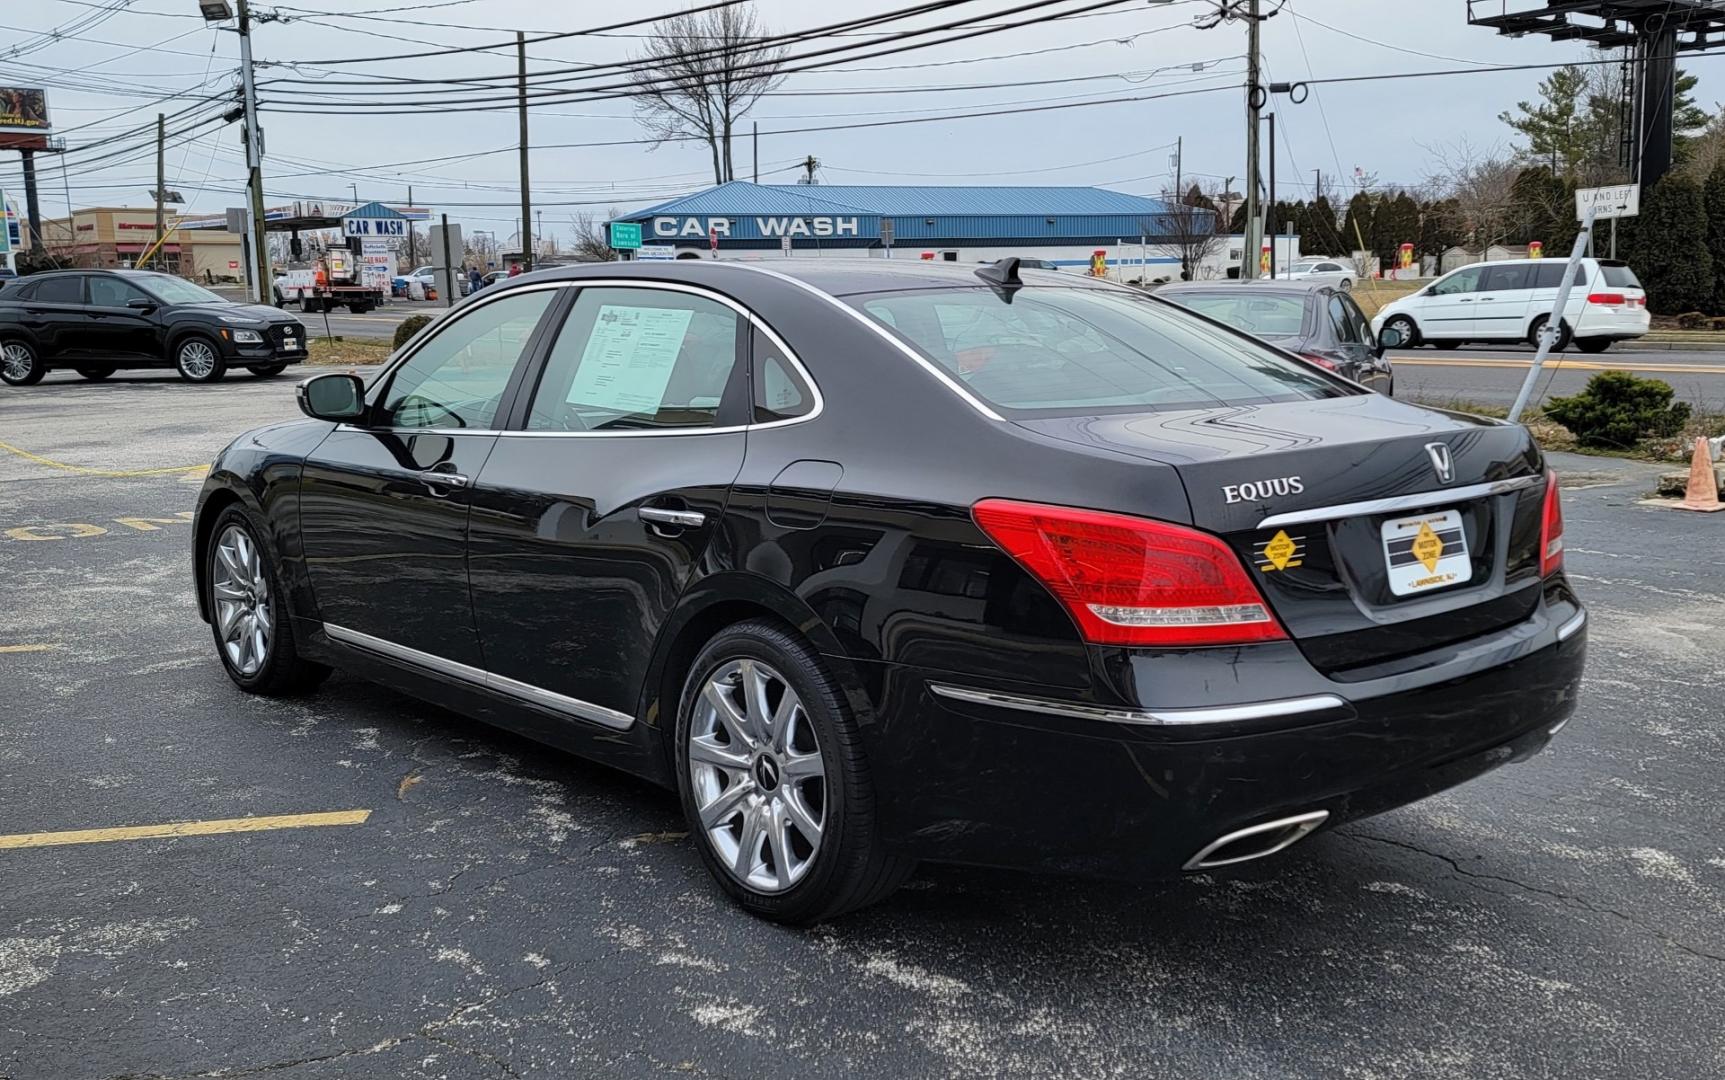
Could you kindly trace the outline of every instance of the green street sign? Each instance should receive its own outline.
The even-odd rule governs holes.
[[[611,222],[609,226],[610,232],[610,246],[616,250],[632,250],[639,249],[642,245],[642,233],[640,224],[625,222]]]

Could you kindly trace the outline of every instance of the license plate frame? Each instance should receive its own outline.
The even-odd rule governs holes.
[[[1397,597],[1413,596],[1464,584],[1473,578],[1473,567],[1466,536],[1465,523],[1459,509],[1445,508],[1392,518],[1383,522],[1380,529],[1389,589]]]

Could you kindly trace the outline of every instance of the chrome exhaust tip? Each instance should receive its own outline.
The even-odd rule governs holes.
[[[1213,841],[1200,850],[1181,868],[1187,872],[1208,870],[1262,858],[1286,849],[1320,827],[1330,814],[1327,810],[1317,810],[1252,826],[1229,833]]]

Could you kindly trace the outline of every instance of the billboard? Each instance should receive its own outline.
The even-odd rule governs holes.
[[[0,86],[0,131],[16,131],[45,132],[51,129],[44,90]]]

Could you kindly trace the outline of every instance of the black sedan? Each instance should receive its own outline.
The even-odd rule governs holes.
[[[1353,381],[1387,395],[1393,393],[1393,370],[1383,351],[1399,341],[1380,341],[1349,291],[1333,285],[1275,279],[1243,282],[1231,281],[1176,283],[1159,287],[1154,294],[1253,335]]]
[[[711,874],[745,908],[771,918],[804,923],[883,898],[921,859],[1150,878],[1270,856],[1318,829],[1414,800],[1540,750],[1573,711],[1585,657],[1584,612],[1564,575],[1558,488],[1525,428],[1387,399],[1138,290],[1067,276],[1019,274],[1011,261],[978,269],[828,258],[820,261],[611,264],[542,271],[484,290],[416,338],[367,385],[351,374],[321,374],[298,388],[306,418],[248,432],[220,453],[201,493],[195,527],[198,601],[229,677],[246,692],[307,692],[336,666],[675,788]]]
[[[71,368],[89,380],[105,379],[120,369],[173,367],[188,382],[205,383],[219,381],[230,367],[245,367],[260,378],[276,375],[307,357],[307,336],[300,321],[266,306],[237,304],[182,278],[158,272],[82,270],[48,272],[10,283],[0,292],[0,379],[11,386],[32,386],[54,368]]]

